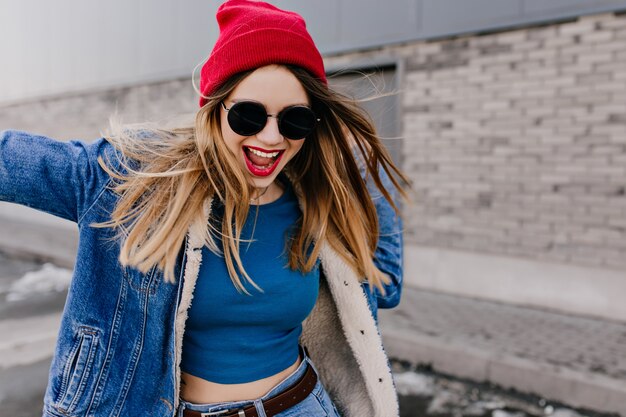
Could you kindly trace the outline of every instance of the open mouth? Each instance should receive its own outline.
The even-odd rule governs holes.
[[[243,146],[242,148],[247,168],[254,176],[264,177],[272,174],[278,165],[284,153],[284,149],[271,151],[255,147]]]

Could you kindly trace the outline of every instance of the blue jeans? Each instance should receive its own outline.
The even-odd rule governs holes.
[[[317,370],[303,348],[299,346],[300,354],[302,358],[302,362],[295,371],[273,387],[269,392],[262,397],[252,400],[235,401],[199,404],[187,402],[181,399],[177,414],[178,417],[182,417],[184,409],[189,409],[205,413],[216,412],[215,417],[219,417],[222,414],[226,414],[235,412],[249,405],[254,404],[259,417],[268,417],[263,407],[262,402],[285,391],[296,383],[304,374],[308,366],[312,366],[317,375]],[[297,404],[275,415],[275,417],[341,417],[331,399],[322,384],[318,373],[318,380],[312,392],[303,400]]]

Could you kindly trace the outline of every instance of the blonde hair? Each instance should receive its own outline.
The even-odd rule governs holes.
[[[174,271],[178,255],[189,227],[194,224],[201,224],[204,244],[214,252],[219,253],[215,237],[222,236],[223,254],[230,277],[238,291],[248,293],[239,279],[240,274],[256,288],[263,291],[248,275],[243,267],[239,251],[242,229],[249,212],[252,189],[246,173],[226,146],[221,134],[219,105],[252,70],[232,77],[214,93],[197,113],[193,124],[172,128],[143,126],[132,128],[112,125],[107,140],[118,150],[120,169],[115,169],[110,160],[106,163],[99,157],[99,163],[115,181],[114,190],[120,197],[109,221],[91,225],[95,227],[115,227],[118,231],[116,237],[123,240],[119,258],[120,264],[133,266],[145,273],[155,266],[163,270],[166,281],[175,282]],[[378,239],[378,220],[375,208],[358,167],[359,158],[383,195],[398,211],[388,191],[381,184],[379,166],[388,173],[395,187],[405,196],[400,183],[408,184],[407,179],[393,163],[377,135],[373,124],[365,112],[351,99],[328,88],[299,67],[286,66],[302,84],[320,121],[315,130],[304,142],[302,148],[284,168],[300,199],[302,215],[288,249],[289,267],[307,273],[314,268],[323,242],[327,242],[356,272],[362,281],[367,280],[385,294],[383,284],[390,284],[389,277],[376,268],[373,259]],[[212,223],[203,224],[205,203],[218,198],[225,207],[220,231]]]

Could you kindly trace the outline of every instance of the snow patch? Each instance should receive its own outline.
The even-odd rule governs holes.
[[[573,410],[564,408],[558,408],[551,413],[551,417],[584,417],[584,416]]]
[[[430,396],[434,395],[435,390],[435,386],[433,378],[428,376],[418,374],[414,372],[403,372],[405,373],[394,374],[394,380],[397,390],[400,395]]]
[[[499,410],[493,410],[492,413],[492,417],[525,417],[526,414],[522,412],[518,411],[517,412],[513,412],[497,409]]]
[[[18,280],[12,283],[7,294],[6,300],[10,302],[18,301],[26,299],[30,296],[37,294],[55,292],[61,292],[66,290],[70,284],[73,271],[58,267],[49,263],[45,263],[40,270],[28,272]]]

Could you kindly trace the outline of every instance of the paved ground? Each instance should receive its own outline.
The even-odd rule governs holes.
[[[496,303],[405,288],[400,306],[395,309],[381,311],[380,322],[385,343],[390,356],[401,358],[413,363],[428,365],[437,371],[478,381],[489,381],[524,392],[532,393],[574,406],[626,415],[626,323],[612,322]]]
[[[400,417],[434,416],[439,417],[458,417],[463,416],[482,417],[608,417],[607,415],[587,410],[575,410],[563,404],[537,396],[520,393],[512,390],[506,390],[489,383],[480,383],[440,374],[431,370],[398,361],[392,358],[392,365],[394,369],[394,377],[399,394],[400,402]]]

